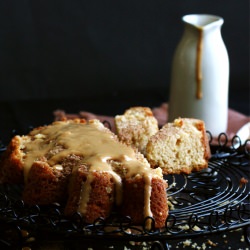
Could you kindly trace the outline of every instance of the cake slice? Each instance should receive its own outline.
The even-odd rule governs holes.
[[[154,117],[151,109],[147,107],[133,107],[127,110],[126,110],[124,114],[115,116],[115,122],[116,132],[120,141],[121,141],[137,149],[142,153],[145,154],[146,150],[146,146],[150,137],[158,132],[158,123],[155,117]]]
[[[183,173],[188,174],[194,171],[198,171],[208,166],[208,160],[210,157],[210,149],[208,141],[204,122],[202,120],[187,118],[178,118],[180,119],[175,119],[173,123],[168,123],[163,126],[155,135],[150,138],[146,148],[146,156],[148,160],[152,167],[161,167],[163,173],[168,174],[178,174]]]

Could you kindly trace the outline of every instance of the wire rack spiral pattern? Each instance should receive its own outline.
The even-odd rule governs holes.
[[[170,210],[164,228],[158,229],[153,227],[149,230],[146,229],[146,220],[152,220],[154,226],[153,218],[146,218],[144,225],[139,226],[135,226],[129,217],[122,217],[116,214],[111,215],[108,219],[99,218],[94,224],[84,224],[80,214],[76,214],[67,220],[63,215],[62,209],[59,204],[53,204],[45,207],[39,206],[28,207],[20,200],[22,187],[10,185],[0,185],[0,221],[4,226],[1,232],[0,228],[0,243],[5,244],[7,246],[16,242],[21,246],[24,239],[23,232],[26,230],[36,235],[42,235],[46,231],[46,237],[74,239],[82,240],[101,239],[109,239],[121,241],[148,241],[153,242],[157,240],[168,240],[208,234],[239,228],[249,228],[250,224],[250,182],[248,181],[250,174],[250,154],[249,150],[250,140],[246,141],[244,145],[239,144],[238,138],[233,138],[231,146],[228,147],[227,137],[223,133],[218,140],[218,146],[215,147],[211,146],[213,153],[212,157],[209,162],[209,167],[202,171],[193,173],[189,175],[169,175],[165,177],[168,181],[169,186],[167,190]],[[249,241],[249,237],[247,234],[245,238]],[[6,150],[3,145],[2,151]]]

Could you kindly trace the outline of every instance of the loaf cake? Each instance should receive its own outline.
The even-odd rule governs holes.
[[[202,120],[187,118],[179,118],[174,120],[174,122],[165,124],[157,133],[150,138],[146,148],[146,156],[148,160],[152,167],[160,167],[164,174],[178,174],[183,173],[188,174],[194,171],[198,171],[208,166],[208,161],[210,157],[210,149],[206,133],[205,125]]]
[[[148,107],[132,107],[126,110],[124,114],[115,116],[115,124],[116,132],[120,140],[121,141],[137,149],[144,154],[146,153],[146,146],[150,137],[159,131],[157,119],[153,115],[152,110]]]
[[[15,136],[11,141],[3,157],[0,167],[0,182],[17,183],[24,183],[23,198],[24,202],[29,205],[38,204],[49,204],[55,202],[59,202],[65,206],[65,215],[69,216],[79,212],[87,223],[92,223],[99,217],[107,218],[114,209],[120,213],[130,216],[135,223],[142,224],[145,218],[149,216],[154,218],[156,227],[163,227],[168,214],[167,198],[166,191],[167,184],[164,179],[160,168],[152,169],[144,156],[133,148],[119,141],[116,135],[97,120],[86,121],[81,119],[73,119],[75,120],[57,121],[47,126],[40,127],[33,130],[26,136]],[[135,192],[140,198],[139,206],[134,196]]]

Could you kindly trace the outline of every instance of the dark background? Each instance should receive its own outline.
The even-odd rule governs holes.
[[[214,14],[223,17],[222,35],[228,51],[230,60],[230,78],[229,107],[250,116],[249,69],[249,0],[126,0],[122,1],[98,0],[0,0],[0,144],[6,145],[9,140],[15,133],[20,134],[27,133],[30,128],[49,123],[54,119],[53,111],[58,108],[74,113],[84,110],[113,115],[124,111],[124,108],[134,105],[147,105],[152,106],[159,105],[163,102],[168,101],[171,63],[175,47],[179,41],[183,32],[182,15],[200,13]],[[250,246],[246,243],[241,241],[242,231],[237,231],[227,235],[225,245],[224,233],[206,237],[220,243],[215,249],[225,249],[231,246],[236,249]],[[202,243],[205,239],[201,236],[198,240]],[[179,240],[173,243],[180,244]]]
[[[121,95],[130,96],[137,95],[145,99],[150,98],[151,94],[159,98],[159,103],[168,100],[171,62],[175,48],[183,32],[182,15],[196,13],[205,13],[218,15],[223,17],[222,35],[230,56],[230,107],[246,114],[250,114],[249,95],[249,0],[154,0],[112,1],[90,0],[57,1],[39,0],[15,0],[5,1],[1,0],[0,5],[0,100],[54,99],[59,98],[72,98],[82,101],[84,110],[84,102],[94,96],[104,95],[108,97]]]

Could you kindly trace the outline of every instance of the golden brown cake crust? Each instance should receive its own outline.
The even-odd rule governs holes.
[[[51,204],[55,202],[59,202],[61,203],[65,202],[65,196],[67,184],[67,175],[65,175],[60,171],[56,171],[51,168],[47,162],[37,161],[31,167],[27,183],[25,184],[23,194],[23,199],[26,204],[33,205],[39,204],[40,205],[46,205]]]
[[[71,216],[75,213],[77,212],[78,204],[79,204],[79,200],[82,184],[82,183],[86,181],[88,172],[87,171],[87,170],[80,167],[79,167],[74,174],[73,172],[72,175],[70,179],[68,187],[67,194],[69,193],[68,198],[64,212],[65,215],[67,216]]]
[[[122,210],[122,214],[130,216],[132,219],[133,223],[138,224],[143,224],[145,216],[142,211],[144,210],[145,202],[144,204],[145,190],[145,180],[142,176],[137,178],[124,179],[124,193]],[[168,215],[168,211],[167,196],[166,192],[167,184],[163,179],[157,178],[152,178],[151,182],[151,186],[152,190],[151,193],[151,203],[150,203],[152,215],[155,221],[155,227],[160,228],[165,226],[165,222]]]
[[[87,205],[87,212],[83,216],[84,221],[88,223],[93,223],[97,218],[101,217],[105,218],[109,216],[112,210],[114,203],[114,183],[111,175],[108,173],[93,172],[94,180],[91,184],[90,198]],[[78,212],[79,203],[81,199],[81,194],[83,185],[86,181],[88,177],[89,173],[79,168],[72,176],[68,191],[69,195],[67,203],[65,209],[65,215],[70,216],[77,212]]]
[[[6,151],[4,153],[0,162],[0,183],[21,184],[24,182],[23,177],[23,173],[22,154],[20,149],[21,145],[21,140],[22,140],[20,136],[14,136],[10,143],[9,144]]]
[[[153,178],[152,181],[152,192],[151,197],[152,195],[151,204],[151,208],[156,224],[155,226],[158,228],[164,227],[165,225],[166,219],[168,216],[168,212],[167,196],[166,192],[167,184],[166,182],[162,180],[157,178]]]
[[[124,206],[122,206],[122,214],[129,216],[133,219],[133,223],[138,224],[142,224],[144,219],[143,209],[144,205],[144,189],[145,183],[143,179],[144,178],[138,178],[136,179],[126,179],[124,180],[123,189],[127,191],[124,192],[123,198],[123,202]]]

